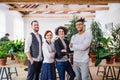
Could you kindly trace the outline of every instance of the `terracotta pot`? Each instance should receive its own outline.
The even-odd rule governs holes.
[[[7,58],[1,58],[0,61],[0,66],[5,66],[7,61]]]
[[[120,62],[120,56],[115,56],[115,62]]]
[[[15,60],[14,56],[11,54],[11,60]]]
[[[92,52],[90,54],[91,61],[94,63],[96,62],[96,53]]]
[[[11,54],[9,54],[8,57],[12,59],[10,60],[15,60],[14,56]]]
[[[73,64],[73,54],[69,54],[70,63]]]
[[[23,60],[22,63],[25,67],[27,64],[27,60]]]
[[[15,57],[15,63],[17,63],[18,64],[19,62],[20,64],[19,59],[18,57]]]
[[[109,64],[113,64],[114,62],[115,56],[111,56],[110,61],[107,61],[106,59],[106,63]]]

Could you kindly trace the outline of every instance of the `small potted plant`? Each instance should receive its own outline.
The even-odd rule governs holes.
[[[27,64],[27,57],[25,53],[21,52],[18,53],[19,62],[21,63],[22,61],[22,64],[26,66]]]
[[[1,41],[0,44],[0,65],[6,65],[7,58],[9,49],[8,44],[9,43],[5,41]],[[1,61],[2,61],[2,62],[1,63]]]
[[[19,52],[24,52],[24,42],[23,44],[22,40],[15,40],[17,41],[12,41],[8,44],[11,45],[10,53],[13,55],[14,55],[16,63],[20,63],[19,62],[18,58],[19,60],[18,55]]]

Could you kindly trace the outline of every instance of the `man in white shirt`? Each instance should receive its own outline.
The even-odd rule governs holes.
[[[28,71],[27,80],[39,80],[39,76],[41,68],[42,62],[42,58],[43,60],[42,55],[42,38],[40,34],[38,33],[39,29],[39,26],[38,21],[35,20],[31,22],[31,26],[33,30],[34,31],[30,34],[29,35],[26,40],[25,43],[25,52],[27,56],[28,60]]]
[[[72,36],[71,41],[69,47],[72,48],[70,49],[74,51],[73,59],[74,69],[76,75],[76,79],[79,80],[88,80],[89,72],[89,57],[88,55],[89,51],[89,47],[91,43],[92,37],[93,36],[89,33],[85,31],[84,30],[84,23],[85,21],[82,17],[81,19],[77,20],[75,24],[76,28],[78,32],[78,33]]]

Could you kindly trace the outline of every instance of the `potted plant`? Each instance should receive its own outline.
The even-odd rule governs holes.
[[[16,63],[20,63],[18,61],[18,53],[20,52],[24,52],[24,42],[23,44],[22,40],[15,40],[17,41],[12,41],[8,44],[11,46],[10,52],[13,56],[14,55],[16,62]]]
[[[0,44],[0,65],[6,65],[6,62],[8,54],[9,49],[8,42],[6,41],[1,41]],[[1,61],[2,61],[2,62],[1,63]]]
[[[100,40],[100,44],[97,48],[97,52],[98,51],[96,55],[96,59],[95,66],[98,66],[103,59],[107,59],[106,60],[108,64],[112,64],[113,62],[112,58],[113,60],[114,58],[114,56],[112,51],[110,47],[111,38],[110,37],[106,38],[105,37],[101,37]],[[112,59],[112,63],[108,63],[111,61]]]
[[[19,61],[21,64],[21,61],[23,65],[27,65],[27,57],[25,53],[23,52],[19,52],[18,55]]]
[[[115,62],[120,62],[120,24],[118,24],[114,26],[112,30],[112,40],[113,52],[114,52],[116,56],[115,57]]]
[[[103,33],[100,27],[101,27],[101,24],[99,22],[93,21],[91,25],[91,29],[90,27],[92,34],[93,37],[92,42],[90,48],[90,57],[92,57],[92,62],[95,62],[95,66],[98,66],[103,59],[106,59],[108,63],[111,59],[113,54],[111,50],[110,44],[111,40],[111,39],[109,36],[108,38],[104,37]]]
[[[98,22],[93,20],[90,28],[93,38],[91,43],[90,50],[90,54],[89,52],[90,57],[92,60],[92,62],[95,62],[96,58],[96,54],[98,51],[97,47],[100,45],[100,38],[103,37],[103,33],[100,27],[101,27],[101,24]]]

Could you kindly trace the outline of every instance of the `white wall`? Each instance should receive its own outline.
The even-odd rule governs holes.
[[[0,25],[0,37],[4,36],[5,33],[9,33],[10,35],[10,37],[9,37],[11,40],[22,39],[24,38],[24,31],[23,27],[24,29],[24,24],[23,20],[21,16],[22,16],[19,12],[15,11],[9,11],[8,6],[4,4],[0,4],[0,17],[1,15],[0,19],[0,23],[3,23],[1,24]]]
[[[98,11],[96,12],[96,16],[95,20],[100,22],[103,30],[104,32],[105,34],[106,32],[106,36],[109,36],[110,35],[110,31],[107,31],[109,30],[105,28],[105,25],[108,24],[113,23],[113,26],[119,23],[120,23],[120,3],[113,3],[115,4],[110,3],[109,5],[108,3],[109,9],[108,11]],[[110,27],[110,26],[109,25],[109,27]]]
[[[4,35],[5,31],[5,25],[6,27],[5,22],[5,16],[4,12],[0,10],[0,19],[1,17],[0,22],[0,37],[2,37]]]

